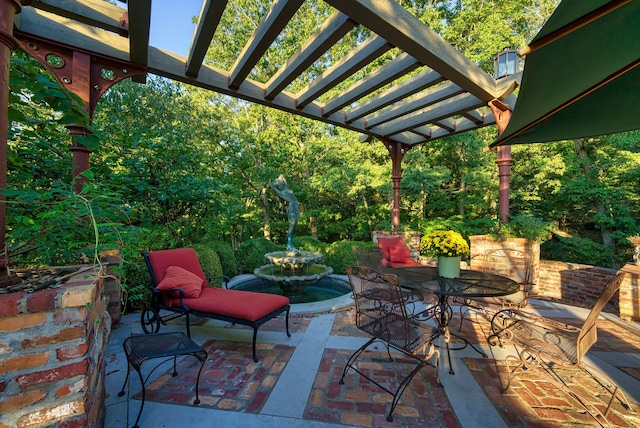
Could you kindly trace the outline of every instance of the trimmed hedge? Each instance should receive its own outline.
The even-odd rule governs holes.
[[[239,273],[253,273],[255,269],[266,264],[264,256],[267,253],[275,251],[283,251],[285,248],[274,243],[264,238],[255,238],[244,242],[235,250],[235,254]]]

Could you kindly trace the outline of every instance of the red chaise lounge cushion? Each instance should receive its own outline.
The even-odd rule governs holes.
[[[198,298],[183,299],[183,302],[190,310],[207,313],[213,313],[221,315],[243,319],[249,321],[256,321],[290,303],[288,297],[264,293],[219,288],[207,287],[203,287],[200,297]],[[169,306],[180,307],[180,301],[176,298],[166,298],[165,303]]]

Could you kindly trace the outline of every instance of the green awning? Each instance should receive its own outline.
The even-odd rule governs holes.
[[[527,55],[519,95],[510,121],[504,132],[491,146],[552,141],[596,136],[632,130],[640,128],[640,0],[563,0],[530,45],[534,50],[537,43],[544,43],[541,47]],[[562,33],[576,24],[592,19],[592,21],[568,33]],[[545,45],[550,38],[554,40]]]

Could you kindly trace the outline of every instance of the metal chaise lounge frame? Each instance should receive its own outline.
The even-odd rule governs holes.
[[[290,306],[288,297],[270,294],[228,289],[229,278],[222,277],[224,288],[207,286],[212,278],[207,278],[203,272],[195,251],[191,248],[180,248],[142,253],[152,279],[153,285],[149,286],[153,294],[152,304],[141,312],[141,324],[145,333],[157,333],[161,325],[166,325],[166,322],[182,316],[186,317],[186,335],[190,337],[190,315],[219,320],[247,326],[253,328],[252,349],[254,362],[258,361],[256,350],[257,331],[260,326],[281,314],[286,312],[286,333],[290,338],[289,325]],[[175,266],[179,267],[198,276],[204,281],[200,297],[188,298],[183,289],[176,287],[162,290],[157,288],[165,277],[167,269]],[[160,310],[168,311],[169,315],[161,316]]]
[[[596,322],[603,308],[619,288],[625,273],[620,273],[607,284],[581,327],[570,325],[548,318],[529,313],[520,309],[509,308],[498,312],[492,321],[492,335],[488,338],[491,345],[499,345],[511,344],[515,345],[518,355],[508,355],[505,360],[507,367],[507,382],[503,389],[503,393],[508,389],[518,370],[533,369],[546,374],[553,383],[572,397],[601,425],[608,424],[607,416],[616,397],[628,411],[635,412],[626,397],[613,380],[596,368],[586,363],[583,358],[597,339]],[[604,412],[588,402],[563,382],[553,370],[553,364],[562,367],[575,367],[580,368],[611,393],[611,397]],[[515,361],[515,368],[508,363]]]

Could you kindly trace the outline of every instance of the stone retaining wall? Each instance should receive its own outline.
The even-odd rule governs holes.
[[[110,331],[111,318],[106,310],[107,302],[103,295],[104,284],[97,272],[91,270],[72,277],[61,288],[41,290],[33,293],[19,292],[0,295],[0,428],[53,426],[66,428],[103,426],[105,390],[104,386],[105,374],[104,351]]]

